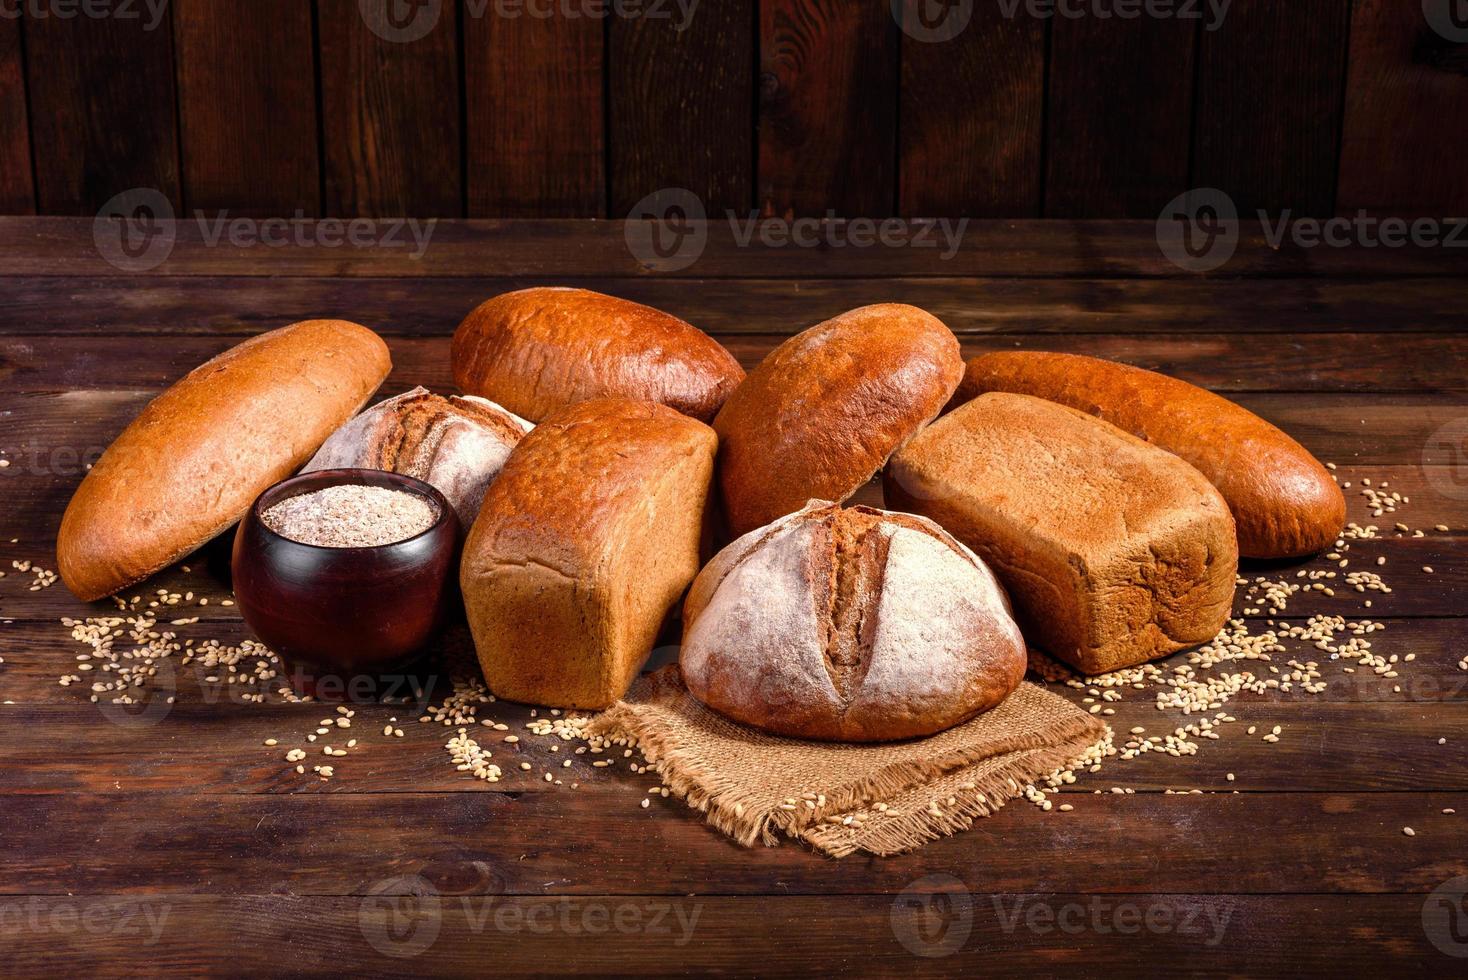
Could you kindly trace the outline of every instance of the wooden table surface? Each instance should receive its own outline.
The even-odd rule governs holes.
[[[0,219],[0,558],[0,821],[0,960],[9,974],[68,968],[105,973],[733,973],[1287,973],[1462,970],[1468,958],[1468,670],[1464,670],[1468,507],[1468,257],[1463,249],[1274,248],[1254,229],[1227,265],[1206,277],[1181,272],[1159,254],[1151,223],[976,222],[951,260],[932,250],[745,247],[717,226],[697,262],[670,274],[651,274],[629,250],[617,222],[442,222],[420,259],[392,247],[215,244],[192,222],[178,226],[166,262],[138,273],[103,260],[89,219]],[[497,703],[485,710],[524,738],[492,746],[507,775],[494,785],[455,771],[443,746],[455,728],[417,722],[411,707],[357,704],[353,727],[328,738],[361,738],[328,781],[297,775],[281,756],[333,710],[287,702],[244,703],[222,670],[189,665],[161,671],[147,711],[94,704],[64,617],[108,616],[11,562],[52,569],[57,522],[86,465],[153,395],[196,364],[253,333],[315,315],[354,318],[387,336],[397,366],[380,394],[451,386],[447,338],[473,304],[501,291],[535,283],[574,283],[662,306],[715,334],[749,367],[785,335],[860,303],[903,300],[936,312],[962,337],[965,354],[1018,347],[1084,352],[1163,370],[1230,396],[1292,433],[1348,482],[1349,519],[1385,529],[1351,549],[1352,568],[1382,573],[1391,593],[1297,594],[1280,620],[1299,624],[1315,613],[1380,621],[1373,652],[1399,658],[1396,679],[1355,672],[1294,640],[1273,662],[1318,657],[1327,690],[1238,695],[1225,709],[1239,720],[1189,758],[1113,759],[1053,799],[1075,809],[1045,812],[1020,800],[966,832],[898,858],[825,859],[795,844],[743,850],[674,798],[642,803],[656,777],[591,765],[524,731],[530,709]],[[217,547],[133,591],[193,592],[179,636],[237,642],[247,636],[226,598]],[[1155,690],[1127,692],[1108,719],[1122,741],[1134,725],[1165,733],[1187,720],[1154,707]],[[1368,479],[1410,498],[1395,514],[1372,518],[1358,490]],[[1244,570],[1273,578],[1336,565],[1324,559]],[[1272,676],[1261,661],[1217,666]],[[404,737],[382,736],[394,716]]]

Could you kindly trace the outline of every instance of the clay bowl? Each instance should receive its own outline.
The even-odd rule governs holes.
[[[236,602],[248,627],[285,662],[295,691],[329,699],[358,699],[354,691],[370,697],[383,675],[402,670],[434,638],[457,597],[458,524],[453,508],[438,490],[419,479],[380,470],[340,469],[316,471],[285,480],[262,492],[240,523],[233,546],[232,571]],[[290,497],[340,484],[361,484],[411,492],[428,499],[437,509],[437,522],[416,536],[381,546],[354,548],[323,547],[290,540],[267,527],[261,515],[273,505]]]

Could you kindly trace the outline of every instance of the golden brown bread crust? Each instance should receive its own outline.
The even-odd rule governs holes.
[[[623,695],[651,650],[659,628],[698,570],[700,535],[718,441],[710,428],[663,405],[619,399],[585,401],[555,414],[524,437],[487,491],[464,551],[460,578],[466,610],[486,682],[495,695],[518,701],[582,709],[605,708]]]
[[[1212,639],[1229,617],[1239,556],[1233,521],[1223,498],[1201,473],[1177,457],[1073,408],[1025,395],[990,392],[973,399],[926,428],[894,456],[883,478],[888,504],[932,518],[979,554],[1006,586],[1027,639],[1091,675],[1133,665]]]
[[[999,352],[970,359],[957,397],[964,401],[986,391],[1005,391],[1041,397],[1095,415],[1136,436],[1177,455],[1196,467],[1218,488],[1234,513],[1242,555],[1253,558],[1299,557],[1323,550],[1340,534],[1345,522],[1345,497],[1326,469],[1304,448],[1279,429],[1235,403],[1183,381],[1132,366],[1079,355],[1036,352]]]
[[[773,350],[726,402],[713,424],[720,438],[719,480],[724,511],[731,535],[739,536],[800,508],[809,498],[842,502],[863,485],[918,428],[935,418],[962,377],[963,365],[957,338],[936,318],[916,307],[900,304],[878,304],[855,309],[803,331]]]
[[[201,365],[154,399],[106,450],[77,489],[63,517],[56,544],[60,574],[70,590],[84,601],[101,598],[146,578],[209,541],[239,520],[258,494],[305,462],[328,436],[361,408],[391,370],[388,347],[369,329],[346,321],[317,320],[298,323],[249,339]]]
[[[1001,587],[980,559],[934,523],[912,515],[812,501],[803,509],[730,544],[699,574],[684,606],[684,640],[679,663],[688,689],[708,706],[745,724],[790,737],[846,741],[887,741],[928,735],[960,723],[1002,702],[1021,682],[1026,666],[1026,649]]]
[[[679,318],[644,305],[583,289],[539,286],[503,294],[481,304],[458,326],[451,345],[454,381],[465,393],[485,397],[536,423],[567,405],[594,398],[617,397],[658,402],[707,423],[745,375],[735,358],[715,340]]]

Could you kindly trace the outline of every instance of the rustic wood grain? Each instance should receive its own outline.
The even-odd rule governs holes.
[[[1055,17],[1051,23],[1044,212],[1047,216],[1155,218],[1170,200],[1188,188],[1189,150],[1197,21],[1142,16],[1131,20],[1085,17]]]
[[[1241,213],[1292,211],[1293,215],[1329,217],[1334,214],[1336,170],[1338,164],[1346,42],[1349,31],[1350,0],[1306,0],[1285,4],[1256,0],[1235,0],[1219,28],[1200,34],[1193,146],[1193,185],[1219,188],[1230,195]]]
[[[603,21],[589,17],[499,16],[491,3],[481,16],[464,17],[468,215],[474,216],[563,218],[600,216],[605,213],[603,70]]]
[[[1044,335],[1036,344],[1107,345],[1101,334],[1136,336],[1174,334],[1180,351],[1190,348],[1258,369],[1214,382],[1228,388],[1297,386],[1295,390],[1383,384],[1410,366],[1423,346],[1448,353],[1462,327],[1462,286],[1451,279],[1374,280],[1310,279],[1228,281],[962,278],[846,279],[588,279],[575,284],[665,309],[714,334],[786,336],[861,304],[904,301],[931,311],[959,335],[999,335],[1016,342],[1022,334]],[[365,323],[384,335],[449,335],[475,305],[502,292],[561,281],[553,277],[380,279],[166,277],[151,279],[144,290],[125,278],[26,277],[0,278],[0,334],[206,334],[219,337],[252,333],[317,315],[343,317]],[[1429,363],[1416,386],[1427,390],[1461,382]],[[1269,369],[1282,357],[1295,364],[1288,378]],[[168,356],[168,351],[146,350],[150,357]],[[1396,336],[1369,338],[1359,335],[1379,332]],[[1432,332],[1438,336],[1411,338],[1414,332]]]
[[[23,905],[41,925],[7,940],[3,951],[18,970],[44,970],[59,950],[81,970],[122,971],[130,975],[279,972],[286,956],[292,975],[335,976],[349,962],[362,977],[401,976],[406,962],[415,973],[462,975],[494,963],[496,972],[514,976],[582,972],[590,962],[606,973],[648,975],[719,974],[790,977],[848,969],[873,977],[909,977],[916,971],[960,975],[991,971],[1149,975],[1182,972],[1300,976],[1330,973],[1341,965],[1343,923],[1363,923],[1350,929],[1349,966],[1364,973],[1431,972],[1455,966],[1421,931],[1425,894],[1356,896],[1150,895],[1125,904],[1095,899],[1092,893],[991,895],[973,871],[974,889],[957,912],[952,902],[870,895],[846,899],[712,897],[674,901],[604,896],[584,899],[507,898],[493,903],[441,897],[426,914],[421,898],[394,902],[381,896],[311,899],[285,895],[194,897],[159,902],[100,895]],[[87,922],[90,928],[55,928],[52,922]]]
[[[992,336],[962,334],[964,357],[1005,350],[1040,350],[1076,353],[1116,360],[1172,375],[1215,391],[1390,392],[1464,391],[1468,378],[1442,376],[1441,363],[1468,357],[1468,338],[1451,334],[1280,334],[1268,345],[1243,345],[1185,334],[1007,334]],[[139,336],[28,334],[10,337],[0,328],[0,378],[15,394],[65,390],[105,390],[123,387],[160,388],[249,335],[296,318],[276,304],[270,321],[241,320],[217,326],[208,336],[168,332],[167,350],[157,350],[151,329],[133,328]],[[388,335],[395,368],[386,390],[421,384],[434,390],[453,389],[447,333],[456,322],[454,306],[436,324],[438,336],[405,335],[389,328],[402,326],[395,316],[371,323]],[[785,338],[783,334],[718,334],[714,336],[749,370]]]
[[[0,23],[0,214],[31,214],[36,210],[22,48],[20,19],[5,18]]]
[[[823,215],[832,209],[837,216],[885,216],[894,211],[897,86],[899,55],[898,28],[887,2],[855,4],[839,0],[764,0],[760,4],[760,71],[758,193],[762,208],[772,214]]]
[[[707,225],[707,244],[695,263],[667,275],[683,278],[862,279],[985,277],[1040,278],[1178,278],[1193,284],[1207,280],[1170,263],[1157,246],[1155,221],[992,221],[946,225],[900,221],[889,239],[901,245],[861,247],[799,247],[720,220]],[[622,221],[444,221],[414,226],[393,221],[371,224],[361,245],[344,239],[344,222],[333,225],[336,244],[329,248],[273,248],[211,240],[198,221],[178,222],[169,259],[142,274],[150,280],[169,276],[526,277],[561,280],[590,277],[654,277],[629,248]],[[1303,247],[1288,236],[1272,243],[1273,227],[1244,222],[1235,255],[1211,275],[1215,278],[1385,278],[1462,276],[1468,268],[1468,250],[1438,247]],[[0,217],[0,257],[11,276],[141,276],[115,268],[99,256],[92,242],[92,219]],[[837,221],[826,234],[845,237],[853,225]],[[316,240],[323,225],[308,221],[301,235]],[[874,235],[874,221],[858,226],[864,236]]]
[[[1045,28],[1043,20],[1024,16],[1006,17],[1000,4],[968,5],[972,19],[962,31],[950,39],[926,42],[904,36],[901,46],[899,212],[904,215],[939,215],[985,217],[1036,217],[1040,214],[1045,77]],[[920,0],[906,0],[905,15],[914,17]],[[946,8],[961,11],[964,4]]]
[[[319,9],[325,212],[332,215],[458,217],[464,212],[461,148],[461,100],[458,46],[457,5],[451,0],[427,35],[410,43],[389,42],[369,29],[355,0],[321,0]]]
[[[174,59],[171,24],[167,15],[151,29],[152,15],[144,5],[134,5],[138,18],[48,17],[26,19],[27,91],[30,104],[38,211],[45,214],[92,215],[117,194],[137,188],[152,188],[162,193],[176,211],[181,206]]]
[[[311,8],[291,0],[254,0],[244,5],[233,0],[178,0],[174,15],[177,35],[179,108],[185,202],[189,208],[265,217],[315,216],[320,210],[319,152]]]
[[[753,170],[754,0],[728,0],[695,6],[687,16],[670,2],[661,17],[612,17],[608,24],[608,156],[611,216],[624,217],[643,197],[665,188],[686,188],[700,199],[708,213],[748,212],[754,202]]]
[[[1468,213],[1468,169],[1460,165],[1468,151],[1468,137],[1463,126],[1444,125],[1446,120],[1462,118],[1468,103],[1468,74],[1461,66],[1462,43],[1456,45],[1434,33],[1424,20],[1422,4],[1377,0],[1358,0],[1353,7],[1337,208],[1346,215],[1363,208],[1377,214],[1444,216]]]

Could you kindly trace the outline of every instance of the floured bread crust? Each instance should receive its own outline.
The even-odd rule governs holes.
[[[811,500],[804,509],[735,540],[701,571],[685,603],[681,670],[690,691],[713,708],[737,720],[779,734],[823,740],[876,741],[917,737],[945,729],[999,703],[1020,683],[1025,667],[1025,648],[1001,587],[980,559],[930,521],[909,515]]]
[[[486,399],[470,396],[438,396],[420,386],[366,410],[332,434],[302,471],[359,467],[385,470],[419,478],[439,489],[451,503],[465,532],[472,526],[486,489],[500,471],[513,448],[533,426],[529,422]]]

